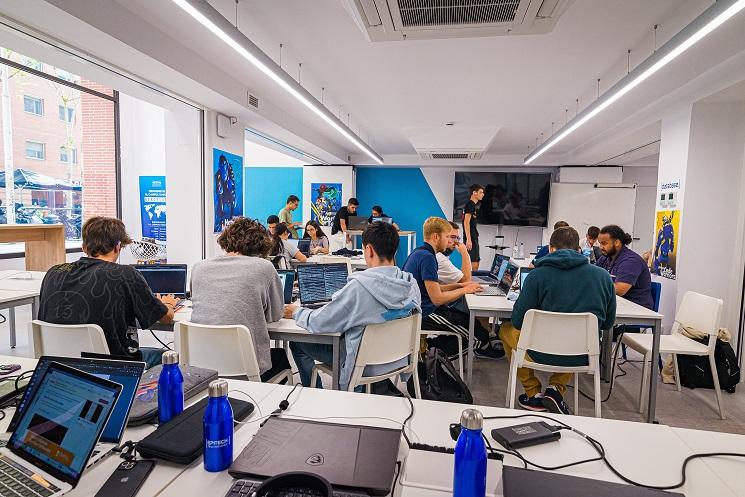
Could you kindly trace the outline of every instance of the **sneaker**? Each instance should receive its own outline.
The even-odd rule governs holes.
[[[545,391],[542,397],[542,401],[543,405],[549,412],[553,413],[571,415],[572,412],[560,393],[555,387],[549,386]]]
[[[485,359],[496,360],[502,359],[505,355],[504,350],[499,350],[490,346],[488,347],[474,350],[474,355],[479,358]]]
[[[542,395],[540,393],[532,397],[528,397],[527,394],[523,394],[519,395],[518,400],[518,405],[523,409],[535,412],[546,412],[547,410],[543,403]]]

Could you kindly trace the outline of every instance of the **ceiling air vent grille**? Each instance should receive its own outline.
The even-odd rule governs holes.
[[[258,109],[259,105],[259,98],[249,93],[248,96],[248,104],[253,107]]]
[[[417,150],[420,157],[427,160],[479,160],[482,156],[482,151],[478,150],[445,150],[439,149],[441,150]]]
[[[521,0],[398,0],[398,5],[403,27],[445,26],[478,24],[507,23],[514,22],[518,8]]]
[[[465,153],[432,153],[432,159],[468,159],[470,154]]]

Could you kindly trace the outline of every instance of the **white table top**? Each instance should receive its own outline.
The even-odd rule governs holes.
[[[29,290],[8,290],[0,289],[0,304],[6,303],[21,299],[33,298],[38,297],[39,293],[35,291]]]
[[[32,291],[39,295],[42,281],[46,273],[39,271],[7,270],[2,270],[0,273],[0,290],[21,290]],[[32,278],[28,278],[29,274]]]
[[[366,268],[367,266],[366,262],[363,256],[357,256],[346,258],[348,257],[329,255],[315,255],[307,258],[307,262],[312,263],[319,263],[321,257],[328,258],[338,258],[340,262],[345,262],[348,260],[353,267],[354,268]]]
[[[673,428],[674,433],[695,453],[722,452],[745,453],[745,435],[740,435],[679,428]],[[688,466],[698,471],[702,467],[706,467],[714,473],[739,497],[745,496],[745,458],[718,457],[691,461]]]

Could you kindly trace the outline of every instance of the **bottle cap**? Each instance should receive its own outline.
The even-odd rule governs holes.
[[[179,353],[175,351],[167,351],[162,354],[162,364],[167,365],[178,364],[179,360]]]
[[[228,382],[223,379],[218,379],[210,382],[208,389],[208,393],[210,398],[219,397],[224,397],[228,395]]]
[[[483,425],[483,417],[479,410],[471,409],[467,409],[463,411],[461,418],[461,426],[466,429],[473,430],[478,430],[482,429]]]

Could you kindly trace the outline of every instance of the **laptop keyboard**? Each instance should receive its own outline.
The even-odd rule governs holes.
[[[488,296],[504,296],[507,294],[503,290],[498,287],[494,286],[487,287],[482,287],[482,291],[475,295]]]
[[[33,473],[27,469],[19,465],[6,457],[0,456],[0,494],[4,497],[47,497],[60,490],[60,489],[50,484],[50,488],[46,488],[35,481],[32,477]]]
[[[225,497],[250,497],[253,492],[260,486],[262,482],[257,480],[240,479],[235,481]],[[321,497],[321,492],[315,490],[303,488],[287,488],[278,491],[272,492],[272,497]],[[334,490],[333,497],[370,497],[367,493],[356,491]]]

